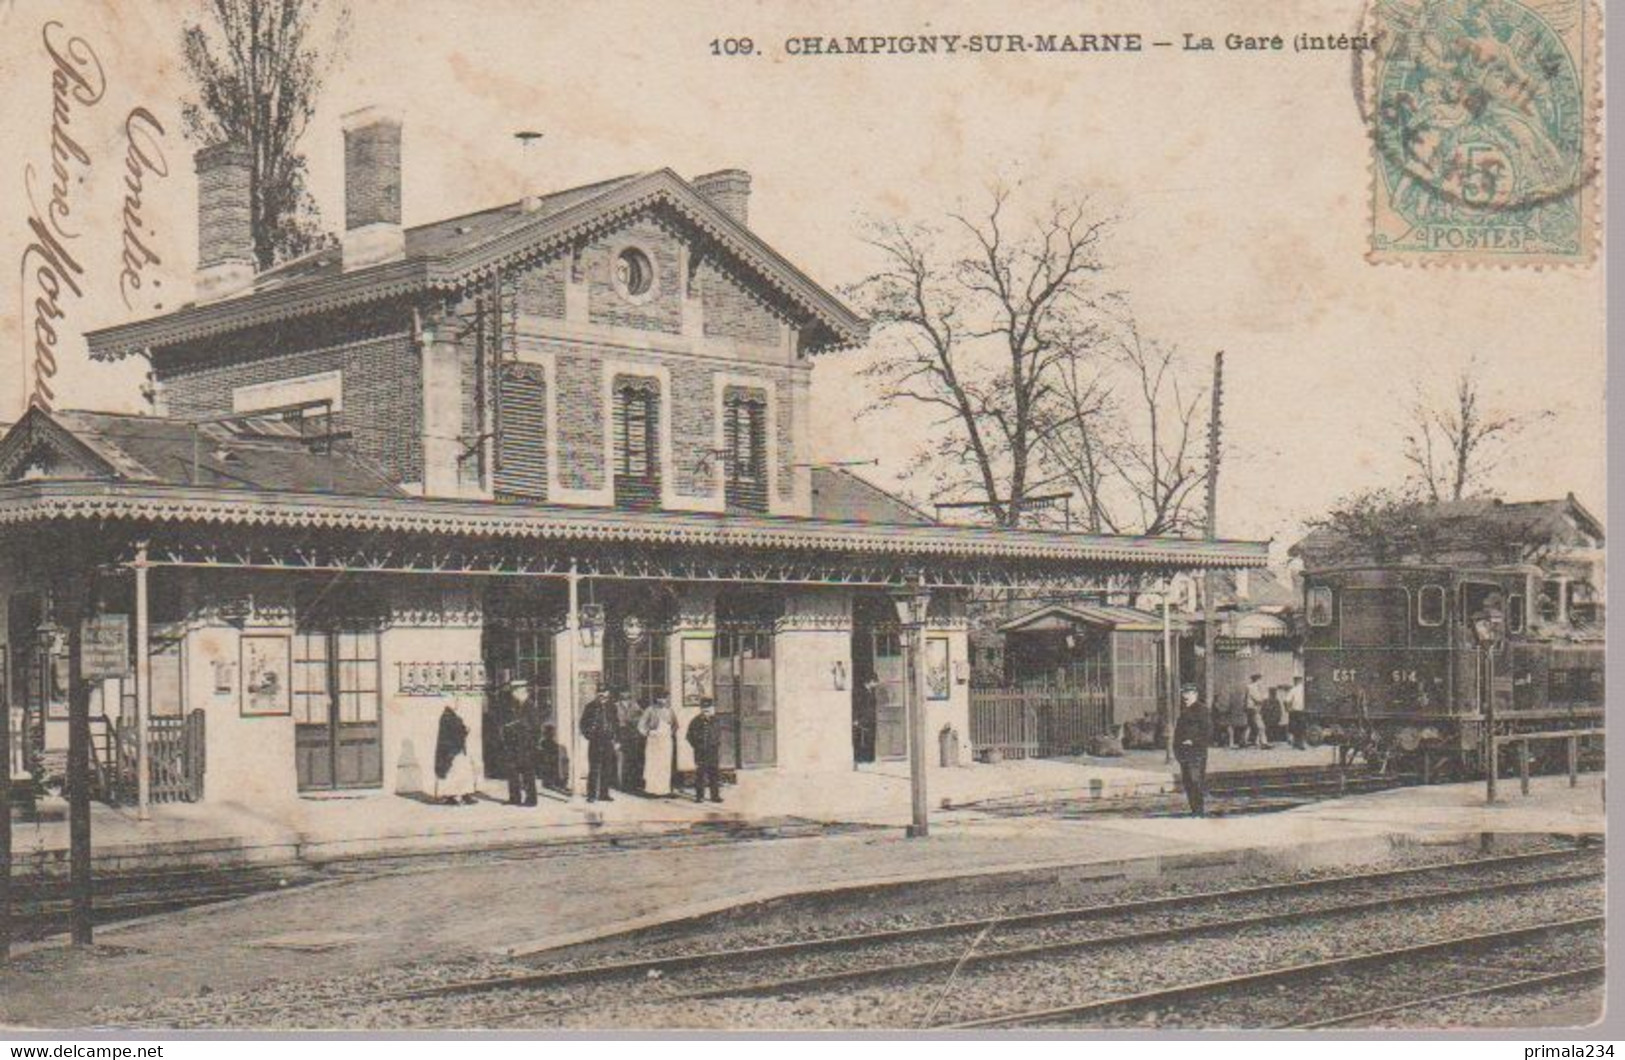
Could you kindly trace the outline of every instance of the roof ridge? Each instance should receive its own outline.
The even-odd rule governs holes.
[[[403,227],[403,231],[410,232],[440,226],[521,207],[525,199],[521,198],[512,201]],[[640,178],[655,170],[633,172],[616,177],[558,189],[540,194],[537,198],[542,201],[572,193],[616,185]]]

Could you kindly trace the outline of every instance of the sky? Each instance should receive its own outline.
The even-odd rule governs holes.
[[[1341,495],[1401,480],[1402,405],[1415,383],[1442,387],[1464,363],[1477,363],[1492,407],[1543,417],[1494,480],[1509,500],[1575,493],[1598,513],[1606,507],[1602,266],[1538,270],[1375,266],[1364,259],[1370,193],[1369,148],[1349,53],[1189,53],[1167,48],[1140,55],[788,57],[782,42],[805,35],[1141,32],[1149,40],[1185,34],[1343,32],[1357,28],[1361,4],[1339,0],[1106,3],[687,3],[356,0],[347,54],[336,63],[305,142],[314,193],[329,225],[342,221],[341,113],[381,102],[404,116],[403,214],[408,226],[516,199],[529,181],[555,188],[666,166],[685,176],[733,166],[752,173],[751,226],[806,272],[831,289],[861,278],[876,262],[858,236],[865,218],[932,220],[980,195],[993,179],[1019,183],[1031,201],[1080,191],[1117,219],[1106,248],[1110,286],[1126,294],[1146,335],[1180,346],[1196,363],[1226,351],[1225,456],[1220,494],[1220,533],[1287,544]],[[163,0],[138,5],[14,0],[0,9],[0,68],[9,89],[0,124],[7,145],[0,238],[14,264],[27,244],[30,201],[24,167],[36,169],[36,198],[48,196],[52,109],[51,63],[40,34],[51,18],[92,46],[107,78],[101,99],[71,117],[91,164],[75,167],[70,193],[85,295],[66,304],[58,381],[62,406],[138,409],[141,364],[89,365],[78,333],[188,300],[195,253],[195,182],[178,112],[187,87],[179,57],[180,27],[201,5]],[[893,486],[921,426],[912,412],[859,415],[866,397],[854,376],[861,354],[823,356],[814,371],[814,460],[880,460],[862,473]],[[159,263],[129,309],[118,294],[128,112],[144,106],[160,121],[167,176],[145,175],[137,215]],[[18,270],[0,314],[12,368],[24,357]],[[713,56],[710,41],[752,37],[757,55]],[[0,404],[18,408],[20,371],[0,371]],[[545,133],[526,165],[511,133],[522,128]]]

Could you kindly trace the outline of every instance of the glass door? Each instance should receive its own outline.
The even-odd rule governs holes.
[[[376,787],[382,784],[382,757],[379,684],[378,633],[371,629],[299,630],[294,641],[294,703],[298,790],[307,791]]]

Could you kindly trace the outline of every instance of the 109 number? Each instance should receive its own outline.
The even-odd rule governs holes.
[[[719,38],[711,40],[709,44],[710,53],[715,56],[744,56],[756,53],[753,39],[748,37],[738,38]]]

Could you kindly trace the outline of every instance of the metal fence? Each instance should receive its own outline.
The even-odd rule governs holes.
[[[1032,687],[1028,688],[973,688],[970,693],[970,734],[974,753],[981,758],[1026,758],[1071,755],[1086,752],[1090,739],[1111,732],[1113,725],[1111,699],[1107,690],[1096,688]]]

